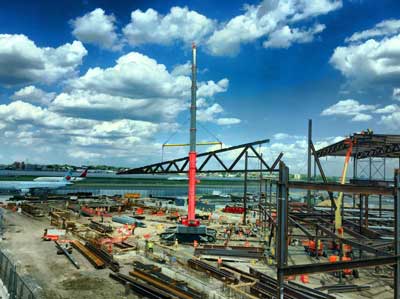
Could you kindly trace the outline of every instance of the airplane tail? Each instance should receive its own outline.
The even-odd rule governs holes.
[[[72,177],[72,172],[70,171],[68,171],[65,175],[63,179],[66,181],[70,181]]]
[[[84,170],[80,175],[79,177],[84,178],[87,176],[88,168],[84,169]]]

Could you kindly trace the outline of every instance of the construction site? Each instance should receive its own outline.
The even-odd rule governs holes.
[[[213,299],[234,298],[249,299],[258,298],[319,299],[350,298],[400,298],[400,209],[398,202],[400,187],[400,171],[396,168],[391,176],[387,178],[385,169],[387,161],[400,162],[400,135],[374,134],[371,130],[355,133],[336,143],[316,149],[313,142],[312,121],[308,123],[307,180],[293,180],[283,152],[276,157],[267,157],[274,162],[269,164],[257,148],[262,145],[268,146],[269,139],[261,140],[199,153],[196,147],[196,73],[196,46],[192,45],[192,71],[190,134],[188,156],[125,170],[116,175],[122,178],[127,175],[182,175],[186,179],[179,182],[187,196],[180,197],[171,190],[168,195],[143,194],[139,192],[129,192],[112,195],[102,195],[76,191],[55,192],[41,196],[27,195],[3,196],[1,214],[1,235],[0,273],[2,298],[182,298],[209,298]],[[225,196],[216,193],[208,196],[198,193],[203,183],[196,175],[207,173],[243,174],[235,183],[239,194]],[[343,170],[339,181],[328,181],[324,169],[323,157],[343,157]],[[218,184],[210,184],[209,191],[219,191]],[[293,195],[300,192],[303,200],[293,200]],[[98,183],[97,188],[104,189],[103,183]],[[250,173],[259,177],[249,179]]]

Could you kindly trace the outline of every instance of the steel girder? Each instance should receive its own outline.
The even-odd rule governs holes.
[[[294,189],[317,190],[322,190],[334,192],[343,192],[357,194],[371,194],[380,195],[378,194],[384,195],[393,196],[394,192],[394,188],[392,187],[379,186],[375,186],[348,184],[341,184],[333,182],[325,183],[319,183],[300,181],[289,181],[289,187]]]
[[[242,172],[245,170],[235,168],[238,163],[247,151],[251,151],[263,166],[263,168],[248,169],[247,171],[252,172],[268,171],[269,172],[277,172],[276,167],[283,155],[281,152],[270,167],[255,149],[254,146],[269,142],[270,141],[267,139],[258,141],[239,145],[227,148],[203,153],[197,155],[197,158],[205,158],[200,164],[196,171],[201,173]],[[117,174],[169,174],[188,173],[188,157],[176,159],[153,164],[120,172]],[[241,150],[232,163],[228,164],[222,160],[218,154],[225,153],[231,151],[238,150],[241,149]],[[209,162],[214,157],[218,165],[222,167],[222,169],[205,169]]]
[[[281,270],[285,276],[295,275],[316,273],[333,271],[337,271],[347,269],[351,269],[365,267],[371,267],[383,265],[392,265],[396,263],[399,256],[386,256],[384,257],[378,257],[359,260],[345,261],[341,261],[333,263],[327,262],[323,263],[307,264],[300,265],[284,266]]]
[[[397,154],[397,157],[400,156],[400,144],[390,144],[379,147],[369,150],[357,153],[355,156],[358,159],[360,159],[372,157],[392,157],[392,155]]]
[[[354,143],[353,148],[353,152],[352,156],[358,159],[373,157],[380,157],[395,158],[400,157],[400,135],[375,134],[369,135],[357,134],[353,134],[350,138]],[[344,156],[348,146],[343,140],[323,148],[317,151],[316,154],[319,158],[326,156]]]

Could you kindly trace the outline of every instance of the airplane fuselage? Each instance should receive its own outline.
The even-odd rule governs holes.
[[[71,184],[71,183],[67,181],[57,182],[47,182],[27,181],[0,181],[0,189],[5,190],[15,190],[20,191],[24,190],[41,189],[56,189],[64,187]]]

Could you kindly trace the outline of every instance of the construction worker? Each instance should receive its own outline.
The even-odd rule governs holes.
[[[152,241],[150,241],[147,243],[148,247],[148,252],[153,253],[153,247],[154,245]]]
[[[145,255],[147,258],[148,251],[148,247],[149,249],[148,242],[149,242],[146,238],[145,243],[145,249],[144,247],[145,251]]]
[[[136,228],[136,223],[134,224],[132,224],[131,229],[131,235],[134,235],[134,232]]]
[[[223,238],[226,239],[227,239],[227,230],[225,227],[223,233]]]
[[[220,269],[222,264],[222,258],[220,257],[218,257],[217,262],[217,268]]]

